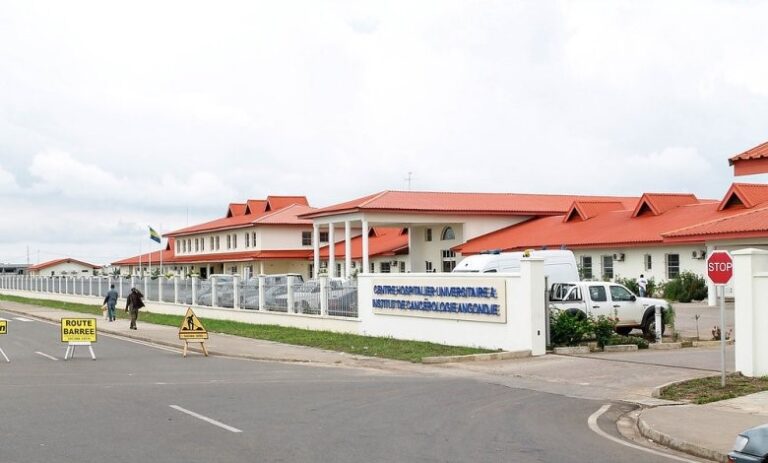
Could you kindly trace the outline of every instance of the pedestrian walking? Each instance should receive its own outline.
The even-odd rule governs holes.
[[[126,308],[126,312],[130,311],[131,322],[130,323],[130,329],[137,330],[136,323],[138,316],[138,312],[141,307],[144,307],[143,298],[144,296],[137,288],[133,287],[127,299]]]
[[[107,317],[109,322],[116,320],[116,315],[115,310],[118,297],[118,293],[114,289],[115,287],[113,283],[107,293],[103,303],[107,305]]]
[[[648,282],[645,278],[643,274],[641,274],[639,280],[638,278],[638,283],[639,293],[640,297],[645,297],[647,293],[647,286]]]

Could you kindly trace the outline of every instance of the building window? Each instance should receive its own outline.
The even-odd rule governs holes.
[[[374,262],[370,262],[369,266],[370,270],[370,273],[375,273],[375,264]]]
[[[205,240],[204,238],[200,238],[200,249],[201,251],[205,251]]]
[[[252,235],[252,246],[255,247],[256,247],[257,240],[256,239],[256,232],[253,232]]]
[[[613,279],[614,275],[613,270],[613,256],[609,255],[604,255],[606,256],[602,256],[602,279]]]
[[[181,252],[180,249],[180,242],[178,241],[176,241],[175,245],[176,249],[176,253],[180,253]]]
[[[581,279],[592,279],[593,277],[592,256],[581,256]]]
[[[237,272],[237,267],[233,266],[231,267],[230,268],[230,273],[231,275],[235,275]]]
[[[328,232],[319,232],[319,237],[320,243],[327,243],[329,239],[329,235]]]
[[[308,246],[313,244],[312,241],[312,232],[307,231],[303,231],[302,234],[302,245],[304,246]]]
[[[228,235],[226,236],[227,240],[227,249],[231,249],[232,241],[231,235]]]
[[[431,242],[432,240],[432,229],[430,228],[426,228],[425,231],[425,241],[427,242]]]
[[[341,265],[340,263],[336,263],[336,276],[340,276],[341,274]]]
[[[251,234],[247,233],[245,235],[245,246],[246,248],[250,247],[250,235]]]
[[[680,265],[679,254],[666,254],[666,271],[668,279],[673,279],[678,277],[680,273]]]
[[[453,230],[452,227],[445,227],[442,232],[441,235],[441,240],[445,241],[448,240],[453,240],[455,239],[455,235]]]
[[[232,236],[232,247],[236,249],[237,247],[237,236],[238,235],[234,234]]]
[[[428,272],[433,272],[433,263],[430,261],[425,261],[425,271]]]
[[[401,273],[405,273],[406,271],[406,267],[405,262],[401,261],[400,263],[399,261],[399,272]]]
[[[450,272],[454,269],[456,265],[455,252],[451,250],[442,250],[442,272]]]
[[[193,240],[189,239],[187,241],[187,248],[189,252],[192,252],[192,241]]]
[[[199,240],[197,237],[194,241],[195,245],[195,252],[199,252]]]
[[[390,262],[381,262],[380,265],[380,272],[383,273],[390,273]]]
[[[644,254],[644,267],[646,271],[648,271],[652,270],[652,257],[650,254],[646,254],[645,256]]]
[[[220,248],[220,238],[221,237],[217,236],[215,238],[215,246],[216,250],[219,250]]]
[[[185,253],[186,251],[186,240],[182,240],[182,252]]]
[[[211,237],[210,238],[210,249],[213,250],[215,249],[215,240],[213,236]]]

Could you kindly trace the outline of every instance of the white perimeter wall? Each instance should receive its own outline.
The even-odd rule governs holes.
[[[359,309],[361,324],[361,334],[432,342],[436,343],[512,351],[530,350],[533,355],[544,355],[546,345],[543,259],[523,259],[520,274],[486,274],[475,278],[479,281],[497,279],[506,284],[506,323],[425,317],[422,312],[417,316],[382,314],[374,312],[372,302],[374,298],[373,287],[374,281],[378,284],[407,285],[414,279],[431,279],[435,286],[454,286],[458,283],[464,285],[473,278],[462,274],[438,274],[432,273],[389,275],[358,275]]]
[[[734,289],[738,296],[735,300],[735,326],[734,330],[735,348],[735,367],[745,375],[751,377],[759,377],[768,375],[768,311],[768,251],[751,248],[732,252],[734,263],[734,274],[732,280]]]

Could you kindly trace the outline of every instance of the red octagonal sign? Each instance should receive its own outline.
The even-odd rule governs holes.
[[[730,254],[726,251],[714,251],[707,260],[707,269],[709,278],[716,284],[726,284],[731,279],[733,272],[733,262]]]

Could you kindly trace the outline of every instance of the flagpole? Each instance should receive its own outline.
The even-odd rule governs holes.
[[[163,271],[163,256],[164,248],[162,242],[162,235],[160,235],[160,273],[162,277]],[[162,224],[160,224],[160,228],[162,229]]]
[[[139,262],[139,276],[142,277],[143,277],[142,263],[142,250],[141,239],[139,245],[140,243]]]

